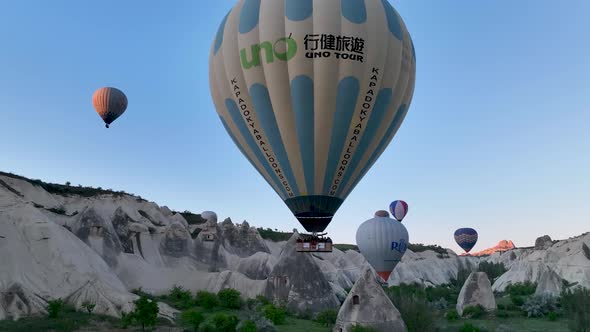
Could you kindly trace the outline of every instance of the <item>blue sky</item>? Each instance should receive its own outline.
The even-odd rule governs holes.
[[[417,75],[414,99],[404,123],[388,149],[343,204],[327,230],[335,241],[353,243],[357,226],[395,199],[406,199],[411,209],[404,222],[410,233],[410,242],[434,243],[459,250],[451,235],[456,228],[468,226],[478,229],[480,239],[473,251],[488,247],[503,239],[513,239],[517,245],[532,245],[536,237],[546,234],[562,239],[589,231],[590,197],[590,38],[589,1],[577,0],[564,1],[446,1],[400,0],[392,2],[408,26],[416,48]],[[208,53],[218,25],[234,1],[157,1],[25,1],[5,2],[0,13],[0,119],[0,169],[52,182],[90,185],[129,191],[174,209],[195,211],[212,210],[237,222],[247,219],[253,225],[288,230],[301,227],[285,205],[235,147],[217,117],[208,88]],[[129,110],[107,131],[91,105],[92,92],[100,86],[117,86],[129,97]]]

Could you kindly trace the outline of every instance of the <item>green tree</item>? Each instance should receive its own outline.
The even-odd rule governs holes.
[[[240,309],[242,305],[242,301],[240,292],[234,289],[226,288],[227,289],[220,290],[217,295],[220,303],[223,307],[231,309]]]
[[[181,322],[185,328],[192,328],[194,332],[197,332],[199,327],[205,320],[205,318],[202,313],[194,309],[190,309],[183,312],[182,311],[181,318]]]
[[[234,315],[230,315],[222,313],[218,313],[213,316],[213,322],[216,328],[217,328],[219,332],[235,332],[237,326],[239,322],[238,318]]]
[[[155,301],[148,298],[149,297],[142,296],[138,300],[134,301],[136,307],[133,314],[134,319],[137,323],[141,325],[143,331],[145,331],[145,327],[155,326],[157,322],[157,318],[159,311],[158,305]]]
[[[284,323],[286,315],[286,311],[283,308],[274,306],[273,304],[268,304],[263,307],[263,312],[266,318],[268,318],[272,323],[276,325],[280,325]]]
[[[575,288],[576,289],[563,291],[561,295],[561,304],[564,310],[564,315],[570,318],[570,329],[573,331],[586,332],[590,331],[590,289],[584,288],[579,286]]]
[[[219,303],[217,296],[213,293],[205,291],[199,291],[196,296],[196,301],[198,305],[208,310],[209,310],[216,307]]]
[[[426,295],[426,291],[419,285],[413,285],[401,284],[403,285],[390,287],[385,290],[397,309],[399,310],[403,320],[405,322],[409,332],[428,332],[434,330],[434,312],[429,306]]]
[[[173,306],[181,310],[190,308],[194,305],[194,301],[190,292],[184,289],[180,286],[175,286],[171,290],[168,295],[168,297]]]

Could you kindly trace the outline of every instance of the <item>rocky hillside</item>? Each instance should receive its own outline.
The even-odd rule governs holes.
[[[367,266],[366,261],[352,246],[344,246],[329,253],[297,253],[292,246],[292,234],[269,235],[267,230],[261,231],[267,239],[262,238],[261,233],[247,222],[235,223],[228,218],[218,223],[216,213],[206,212],[199,214],[173,212],[168,208],[125,193],[99,189],[48,184],[0,172],[0,299],[0,319],[44,312],[48,299],[62,298],[79,308],[86,299],[97,304],[95,312],[116,316],[131,309],[136,298],[130,291],[141,287],[147,293],[162,294],[177,284],[193,291],[206,290],[214,292],[230,287],[239,290],[246,298],[261,295],[286,302],[292,311],[320,310],[339,306]],[[389,279],[389,285],[415,282],[427,285],[447,284],[463,270],[475,270],[482,261],[504,264],[509,270],[494,281],[493,290],[502,290],[511,283],[528,280],[538,283],[538,292],[554,293],[565,283],[590,287],[590,235],[586,235],[562,241],[553,241],[547,237],[541,237],[535,247],[511,249],[480,257],[462,257],[449,250],[434,246],[412,245]],[[171,317],[174,310],[160,303],[162,315]]]
[[[287,242],[275,242],[263,239],[255,228],[246,222],[234,223],[228,218],[218,223],[216,213],[208,212],[198,215],[174,212],[167,208],[128,194],[100,189],[48,184],[5,173],[0,175],[0,252],[2,259],[0,270],[0,291],[4,300],[0,302],[0,319],[43,312],[48,299],[62,298],[79,307],[85,299],[97,303],[96,312],[119,316],[122,311],[129,311],[136,296],[129,291],[142,287],[144,291],[155,294],[166,292],[176,284],[193,291],[206,290],[214,292],[230,287],[238,290],[246,297],[268,294],[275,297],[292,299],[290,305],[295,311],[307,307],[317,310],[338,306],[347,293],[343,290],[352,286],[365,262],[358,252],[350,251],[345,253],[336,249],[333,253],[305,254],[295,252]],[[162,312],[172,315],[172,310],[163,305]],[[277,288],[277,279],[290,281]],[[301,271],[313,271],[313,275],[305,273]]]

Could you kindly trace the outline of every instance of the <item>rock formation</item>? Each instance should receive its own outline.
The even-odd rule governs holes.
[[[475,257],[483,256],[487,256],[492,254],[496,252],[501,252],[510,250],[515,248],[515,246],[513,242],[508,240],[502,240],[495,246],[475,253],[471,253],[471,256],[477,256]]]
[[[359,325],[372,328],[381,332],[403,332],[407,331],[406,326],[401,317],[401,315],[386,294],[372,269],[367,268],[356,282],[346,298],[340,309],[337,317],[337,321],[333,329],[334,332],[346,332],[351,330],[353,325]]]
[[[537,250],[544,250],[552,246],[553,244],[551,237],[547,235],[545,235],[536,239],[534,248]]]
[[[464,283],[457,300],[456,308],[460,316],[462,316],[464,309],[469,306],[474,306],[481,305],[485,310],[491,311],[496,309],[496,304],[490,281],[486,273],[482,272],[472,272]]]
[[[330,284],[316,263],[311,253],[296,252],[296,241],[299,235],[295,232],[283,248],[277,262],[267,280],[267,284],[265,295],[276,302],[284,302],[291,311],[299,313],[316,313],[325,309],[338,307],[340,303]]]

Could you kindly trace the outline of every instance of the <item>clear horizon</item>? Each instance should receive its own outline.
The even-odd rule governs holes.
[[[409,213],[404,221],[412,243],[436,244],[462,252],[453,239],[454,230],[461,227],[474,227],[480,235],[474,252],[496,245],[501,240],[512,240],[517,247],[532,246],[536,238],[546,234],[555,239],[566,239],[589,231],[590,165],[590,60],[589,20],[590,2],[574,0],[560,6],[548,1],[496,2],[442,1],[390,1],[406,23],[416,48],[417,74],[414,97],[405,121],[389,147],[340,208],[327,230],[336,243],[354,243],[357,226],[397,198],[409,202]],[[235,147],[218,118],[209,92],[208,69],[209,50],[219,24],[235,1],[222,0],[209,3],[185,1],[147,5],[138,1],[119,2],[106,0],[101,3],[24,1],[7,3],[0,14],[0,38],[4,41],[0,59],[0,107],[2,114],[0,170],[44,181],[124,190],[175,210],[216,211],[221,221],[228,216],[235,222],[247,221],[254,226],[288,231],[303,228],[276,194]],[[101,86],[114,86],[126,92],[130,104],[125,114],[106,129],[91,104],[92,93]]]

